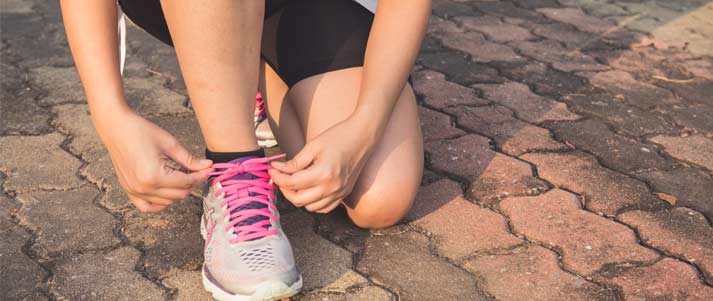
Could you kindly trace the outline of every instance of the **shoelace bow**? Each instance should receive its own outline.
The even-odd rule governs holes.
[[[215,163],[212,167],[218,170],[209,174],[216,177],[212,180],[212,184],[220,183],[222,187],[215,192],[216,197],[224,193],[224,199],[220,202],[220,207],[227,206],[227,210],[223,213],[223,218],[229,215],[229,221],[224,230],[229,231],[232,227],[236,236],[229,242],[234,243],[256,239],[277,234],[277,230],[270,227],[272,221],[277,220],[276,216],[271,213],[278,210],[270,200],[275,198],[274,187],[270,182],[270,177],[267,171],[271,168],[268,162],[286,156],[282,154],[271,157],[265,157],[249,159],[242,162],[224,163]],[[237,225],[242,222],[257,216],[267,217],[265,219],[246,225]],[[231,179],[236,175],[247,173],[257,177],[253,179]],[[266,206],[262,208],[237,209],[251,203],[258,203]]]

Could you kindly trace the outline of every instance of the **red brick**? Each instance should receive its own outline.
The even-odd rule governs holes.
[[[484,279],[484,289],[499,300],[615,300],[614,293],[597,285],[565,272],[560,269],[556,254],[545,248],[537,246],[532,246],[525,249],[517,250],[511,254],[480,256],[466,262],[465,268]]]
[[[710,155],[713,153],[713,140],[707,138],[701,135],[692,135],[694,136],[683,137],[657,136],[650,139],[650,141],[663,145],[667,153],[678,159],[688,161],[702,166],[712,171],[713,171],[713,156]]]
[[[505,153],[515,156],[519,156],[524,153],[536,150],[564,150],[568,148],[564,145],[554,140],[546,129],[523,122],[514,118],[512,111],[502,106],[497,106],[475,107],[477,108],[461,106],[445,109],[448,113],[457,117],[457,123],[462,127],[474,132],[492,137],[495,141],[498,147]]]
[[[601,280],[614,284],[622,288],[624,300],[713,300],[713,288],[703,285],[697,276],[695,270],[690,266],[682,262],[670,258],[666,258],[650,266],[624,269]]]
[[[414,89],[417,94],[423,97],[426,104],[437,109],[442,109],[450,106],[459,105],[484,105],[489,102],[477,96],[474,89],[463,86],[447,81],[443,74],[429,70],[424,70],[416,73],[414,77]]]
[[[425,141],[453,138],[465,134],[465,132],[459,129],[455,128],[448,115],[426,108],[419,106],[419,117],[424,140]]]
[[[420,188],[415,199],[411,209],[405,218],[406,221],[411,221],[419,219],[437,210],[441,207],[455,199],[463,195],[463,190],[459,184],[449,179],[443,179]]]
[[[510,248],[523,242],[509,233],[506,224],[504,217],[488,209],[483,208],[470,202],[459,196],[440,207],[435,211],[412,223],[424,229],[433,235],[437,251],[442,255],[452,260],[457,261],[473,254]]]
[[[539,196],[533,197],[521,197],[509,198],[501,202],[500,206],[509,217],[514,230],[525,235],[528,239],[549,245],[561,251],[564,267],[583,275],[589,275],[609,264],[640,262],[650,262],[659,258],[656,253],[637,244],[636,238],[631,230],[625,226],[581,209],[577,196],[562,190],[556,189]]]
[[[569,111],[565,103],[560,102],[534,94],[526,85],[516,82],[507,82],[503,84],[482,84],[473,86],[483,91],[485,98],[496,102],[514,111],[517,117],[528,122],[534,123],[538,123],[549,120],[574,120],[580,117]]]
[[[476,135],[467,135],[457,139],[436,141],[426,144],[426,148],[430,156],[431,165],[435,169],[455,174],[468,179],[472,182],[469,189],[468,197],[485,203],[495,203],[504,197],[511,195],[523,195],[535,193],[545,188],[546,184],[535,178],[529,165],[523,162],[492,151],[489,147],[488,138]]]
[[[700,268],[709,282],[713,283],[713,229],[702,214],[687,208],[676,208],[669,211],[648,212],[640,211],[633,211],[617,216],[620,220],[636,228],[642,240],[648,244],[666,252],[687,259]]]
[[[542,13],[549,18],[557,21],[575,26],[579,30],[592,33],[603,33],[610,29],[613,25],[606,21],[586,15],[579,8],[542,8],[536,10],[541,13]]]
[[[587,208],[593,211],[612,216],[623,210],[634,207],[640,209],[662,209],[666,204],[659,200],[650,193],[644,183],[616,172],[603,168],[592,156],[579,152],[553,153],[548,154],[538,153],[527,154],[521,157],[524,160],[535,164],[540,177],[559,187],[562,187],[584,196]]]
[[[561,46],[559,42],[550,40],[543,40],[545,41],[531,42],[527,41],[518,43],[514,46],[525,56],[531,57],[540,61],[551,63],[553,68],[564,72],[583,71],[598,71],[610,69],[609,67],[598,63],[591,56],[584,54],[577,50],[567,49]]]

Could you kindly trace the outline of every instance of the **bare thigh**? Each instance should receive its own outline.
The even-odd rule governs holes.
[[[383,228],[394,224],[400,220],[410,208],[419,186],[423,168],[423,145],[416,103],[412,88],[407,84],[402,91],[383,135],[365,166],[352,192],[345,201],[348,214],[355,224],[367,228]],[[280,79],[268,67],[265,71],[265,84],[269,118],[277,139],[283,149],[289,156],[293,156],[310,140],[335,124],[346,119],[356,107],[363,69],[358,67],[339,70],[317,75],[304,79],[288,90],[286,86],[272,83]]]

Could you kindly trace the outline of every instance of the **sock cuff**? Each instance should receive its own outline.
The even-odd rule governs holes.
[[[244,152],[213,152],[206,148],[205,152],[206,158],[211,160],[215,163],[225,163],[233,160],[238,158],[250,156],[260,157],[264,157],[265,153],[264,149],[260,148],[256,150]]]

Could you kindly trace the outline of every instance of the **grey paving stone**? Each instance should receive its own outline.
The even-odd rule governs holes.
[[[353,271],[351,270],[352,264],[352,253],[314,233],[313,226],[313,218],[308,214],[301,210],[284,215],[281,219],[284,230],[292,245],[296,261],[304,279],[304,290],[308,291],[313,289],[331,286],[349,286],[351,285],[338,284],[344,281]]]
[[[26,93],[14,94],[3,90],[0,93],[0,134],[4,135],[13,134],[36,135],[48,133],[52,131],[50,124],[50,112],[46,109],[39,106],[33,98],[32,93]]]
[[[50,292],[58,299],[68,299],[72,300],[85,299],[116,300],[164,300],[165,296],[160,288],[137,272],[135,268],[141,252],[129,247],[123,247],[106,253],[102,252],[92,252],[81,254],[77,254],[63,260],[53,269],[54,275],[51,282]]]
[[[602,162],[607,167],[625,172],[633,172],[642,170],[659,169],[666,169],[672,165],[663,157],[657,153],[657,148],[625,137],[613,132],[602,122],[594,119],[587,119],[585,120],[570,122],[554,122],[546,127],[551,129],[556,137],[561,141],[566,141],[573,145],[578,149],[587,151],[597,156]]]
[[[81,181],[75,174],[82,163],[59,147],[65,138],[59,134],[53,133],[48,135],[38,136],[18,136],[0,137],[0,158],[4,158],[0,163],[0,170],[8,176],[4,188],[13,191],[24,191],[40,189],[67,189],[81,185]],[[23,150],[30,146],[30,150]]]
[[[396,296],[385,290],[379,287],[371,285],[364,286],[355,288],[344,294],[326,293],[321,292],[309,293],[305,295],[297,296],[295,299],[299,301],[309,301],[311,300],[315,301],[320,300],[349,301],[353,300],[364,301],[377,301],[396,300]]]
[[[20,193],[17,197],[23,205],[18,213],[18,217],[24,224],[35,232],[37,236],[37,242],[34,247],[40,256],[47,258],[57,253],[74,252],[92,249],[103,249],[120,243],[119,239],[114,235],[114,230],[118,224],[114,217],[93,203],[100,193],[92,188],[83,187],[78,189],[62,191]]]
[[[674,104],[679,102],[670,91],[663,89],[647,83],[636,80],[630,73],[616,70],[596,73],[590,76],[589,81],[594,85],[610,92],[616,95],[622,95],[625,101],[630,104],[638,107],[642,109],[649,109],[655,106],[667,104]]]
[[[549,68],[546,64],[539,62],[532,62],[527,64],[510,68],[505,68],[501,71],[510,79],[524,83],[531,87],[535,93],[543,95],[556,96],[554,97],[575,93],[581,88],[585,86],[585,82],[582,78],[556,70]]]
[[[181,301],[197,301],[202,300],[209,301],[214,300],[209,292],[206,291],[203,286],[201,281],[201,272],[193,270],[190,271],[182,270],[173,275],[168,277],[161,282],[169,288],[176,289],[175,299]]]
[[[491,67],[473,62],[461,54],[454,52],[441,52],[437,53],[428,53],[420,55],[417,60],[418,63],[428,68],[442,73],[446,75],[446,79],[452,82],[467,86],[476,83],[501,83],[505,80],[498,75],[498,71]]]
[[[124,215],[124,226],[122,231],[130,243],[144,250],[145,256],[143,267],[150,276],[159,279],[163,279],[172,275],[178,270],[198,270],[202,264],[202,254],[204,243],[199,230],[202,208],[199,200],[192,197],[175,203],[161,212],[154,214],[148,214],[142,213],[135,209],[128,210]]]
[[[43,105],[54,105],[64,103],[81,103],[86,102],[84,91],[78,74],[75,67],[57,67],[44,66],[35,68],[29,70],[29,76],[32,84],[45,91],[46,96],[40,99],[39,103]]]
[[[482,34],[475,32],[465,32],[463,33],[447,33],[440,38],[442,44],[446,47],[466,53],[470,54],[471,60],[481,63],[485,63],[498,61],[507,62],[518,62],[526,60],[516,53],[513,49],[508,46],[487,41]]]
[[[48,274],[44,269],[26,255],[22,251],[30,237],[28,232],[12,222],[9,218],[0,215],[0,267],[0,280],[0,299],[5,300],[9,300],[42,299],[38,291],[46,288],[43,283]],[[0,199],[4,203],[5,199]]]
[[[465,132],[455,127],[449,116],[440,112],[419,106],[419,119],[424,141],[453,138],[465,134]]]
[[[455,17],[454,20],[462,25],[466,29],[479,32],[486,35],[489,40],[500,43],[529,40],[536,38],[529,31],[528,29],[515,25],[505,23],[499,18],[488,16],[477,17],[475,16],[465,16],[463,17]]]
[[[703,171],[690,168],[678,168],[670,170],[658,170],[640,173],[636,175],[646,180],[652,187],[655,192],[668,194],[675,197],[674,206],[688,207],[696,210],[707,216],[709,220],[713,220],[713,202],[710,201],[713,196],[713,179],[710,175]]]
[[[699,105],[683,106],[673,105],[671,106],[667,106],[657,109],[657,111],[664,115],[668,116],[678,125],[683,126],[686,130],[701,133],[708,133],[713,132],[713,112],[713,106],[705,105]]]
[[[455,299],[482,300],[486,299],[472,276],[460,269],[430,254],[428,240],[423,235],[408,231],[402,234],[394,235],[370,236],[366,243],[366,249],[357,264],[357,269],[397,293],[401,299],[410,300],[446,300]]]
[[[545,40],[536,42],[525,41],[516,43],[515,46],[522,54],[540,61],[551,63],[554,69],[565,72],[582,71],[598,71],[610,69],[609,67],[598,63],[590,56],[576,49],[567,49],[561,46],[559,42],[550,40]]]

